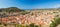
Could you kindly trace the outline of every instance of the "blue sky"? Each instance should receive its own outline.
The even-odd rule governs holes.
[[[4,8],[11,7],[17,7],[23,9],[34,9],[47,8],[56,8],[60,7],[60,0],[0,0],[0,8]]]

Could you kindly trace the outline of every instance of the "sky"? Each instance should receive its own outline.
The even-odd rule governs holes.
[[[60,0],[0,0],[0,8],[4,8],[11,7],[17,7],[21,9],[34,9],[47,8],[56,8],[60,7]]]

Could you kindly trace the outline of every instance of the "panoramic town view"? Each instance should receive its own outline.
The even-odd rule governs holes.
[[[60,27],[60,0],[0,0],[0,27]]]

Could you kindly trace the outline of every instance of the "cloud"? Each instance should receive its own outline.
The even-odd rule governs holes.
[[[55,6],[54,4],[54,8],[56,8],[60,7],[60,4],[56,4]]]

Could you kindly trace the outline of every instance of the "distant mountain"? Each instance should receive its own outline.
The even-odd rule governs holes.
[[[8,8],[2,8],[1,7],[0,12],[19,12],[24,11],[26,10],[22,10],[16,7],[10,7]]]

